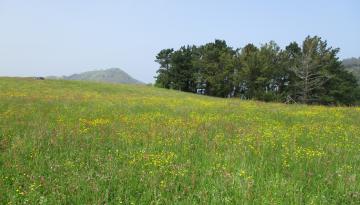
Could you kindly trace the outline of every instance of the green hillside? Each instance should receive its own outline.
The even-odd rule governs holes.
[[[57,80],[40,80],[16,78],[0,78],[0,204],[360,204],[360,107],[352,108],[278,104],[215,98],[144,86]]]
[[[114,83],[133,84],[143,84],[143,83],[135,79],[128,74],[124,71],[118,68],[111,68],[109,69],[101,70],[89,71],[77,74],[69,75],[71,76],[64,76],[60,77],[52,76],[47,77],[47,78],[52,79],[75,80],[91,81],[102,82]]]

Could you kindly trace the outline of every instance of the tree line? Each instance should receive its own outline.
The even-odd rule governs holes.
[[[282,50],[273,40],[258,47],[251,43],[242,48],[236,49],[231,47],[223,40],[219,40],[199,46],[192,45],[182,46],[179,50],[169,49],[163,49],[157,55],[155,60],[160,66],[157,72],[155,86],[218,97],[238,97],[244,99],[250,99],[267,101],[314,104],[334,104],[353,105],[360,101],[360,90],[356,79],[353,74],[345,70],[338,57],[339,49],[330,47],[326,41],[317,36],[307,36],[301,45],[293,41]]]

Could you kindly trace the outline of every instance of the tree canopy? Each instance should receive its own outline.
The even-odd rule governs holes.
[[[219,97],[238,97],[244,99],[250,99],[281,102],[296,102],[310,104],[333,104],[352,105],[358,102],[360,98],[358,82],[354,75],[346,70],[337,56],[340,49],[329,47],[326,41],[317,36],[307,36],[301,45],[292,42],[282,50],[273,40],[258,47],[252,44],[248,44],[239,49],[232,48],[223,40],[219,40],[198,46],[182,46],[179,50],[169,49],[160,50],[155,61],[159,63],[160,67],[157,73],[155,86]]]

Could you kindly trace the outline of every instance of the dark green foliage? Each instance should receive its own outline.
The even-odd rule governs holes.
[[[166,88],[170,88],[171,81],[170,76],[170,70],[171,56],[174,50],[172,49],[163,49],[163,50],[159,52],[160,53],[156,56],[156,60],[155,61],[160,64],[160,68],[157,72],[158,74],[155,86]]]
[[[209,43],[199,48],[198,51],[197,65],[199,73],[198,74],[198,86],[204,86],[207,95],[222,97],[227,97],[231,95],[234,87],[234,69],[236,69],[235,64],[235,51],[230,47],[228,47],[225,41],[215,40],[215,43]]]
[[[298,102],[310,104],[340,104],[351,105],[360,100],[359,87],[355,77],[350,71],[346,70],[337,56],[339,49],[328,46],[326,41],[317,36],[312,37],[307,36],[301,47],[295,42],[290,43],[283,51],[273,40],[259,47],[249,43],[243,49],[234,49],[228,46],[225,41],[219,40],[199,46],[183,46],[178,50],[164,49],[157,55],[156,60],[160,65],[156,79],[156,86],[219,97],[239,97],[243,99],[253,99],[266,101],[287,102]]]
[[[174,89],[189,92],[195,92],[196,76],[197,69],[193,64],[194,56],[196,52],[196,47],[186,46],[182,46],[179,50],[175,51],[172,49],[165,49],[160,52],[156,57],[156,62],[160,63],[160,68],[157,72],[158,74],[156,82],[156,86],[161,87]]]

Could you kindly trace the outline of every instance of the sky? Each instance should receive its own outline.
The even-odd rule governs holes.
[[[96,0],[30,0],[0,0],[0,76],[34,76],[67,75],[92,70],[111,68],[121,68],[135,78],[147,83],[153,82],[158,66],[154,61],[157,53],[164,48],[178,48],[183,45],[200,45],[219,39],[225,40],[231,47],[240,48],[249,43],[253,43],[258,46],[272,40],[284,47],[292,41],[301,42],[308,35],[317,35],[328,41],[329,46],[340,48],[339,58],[360,57],[360,0],[292,0],[254,0],[250,1],[234,0]]]

